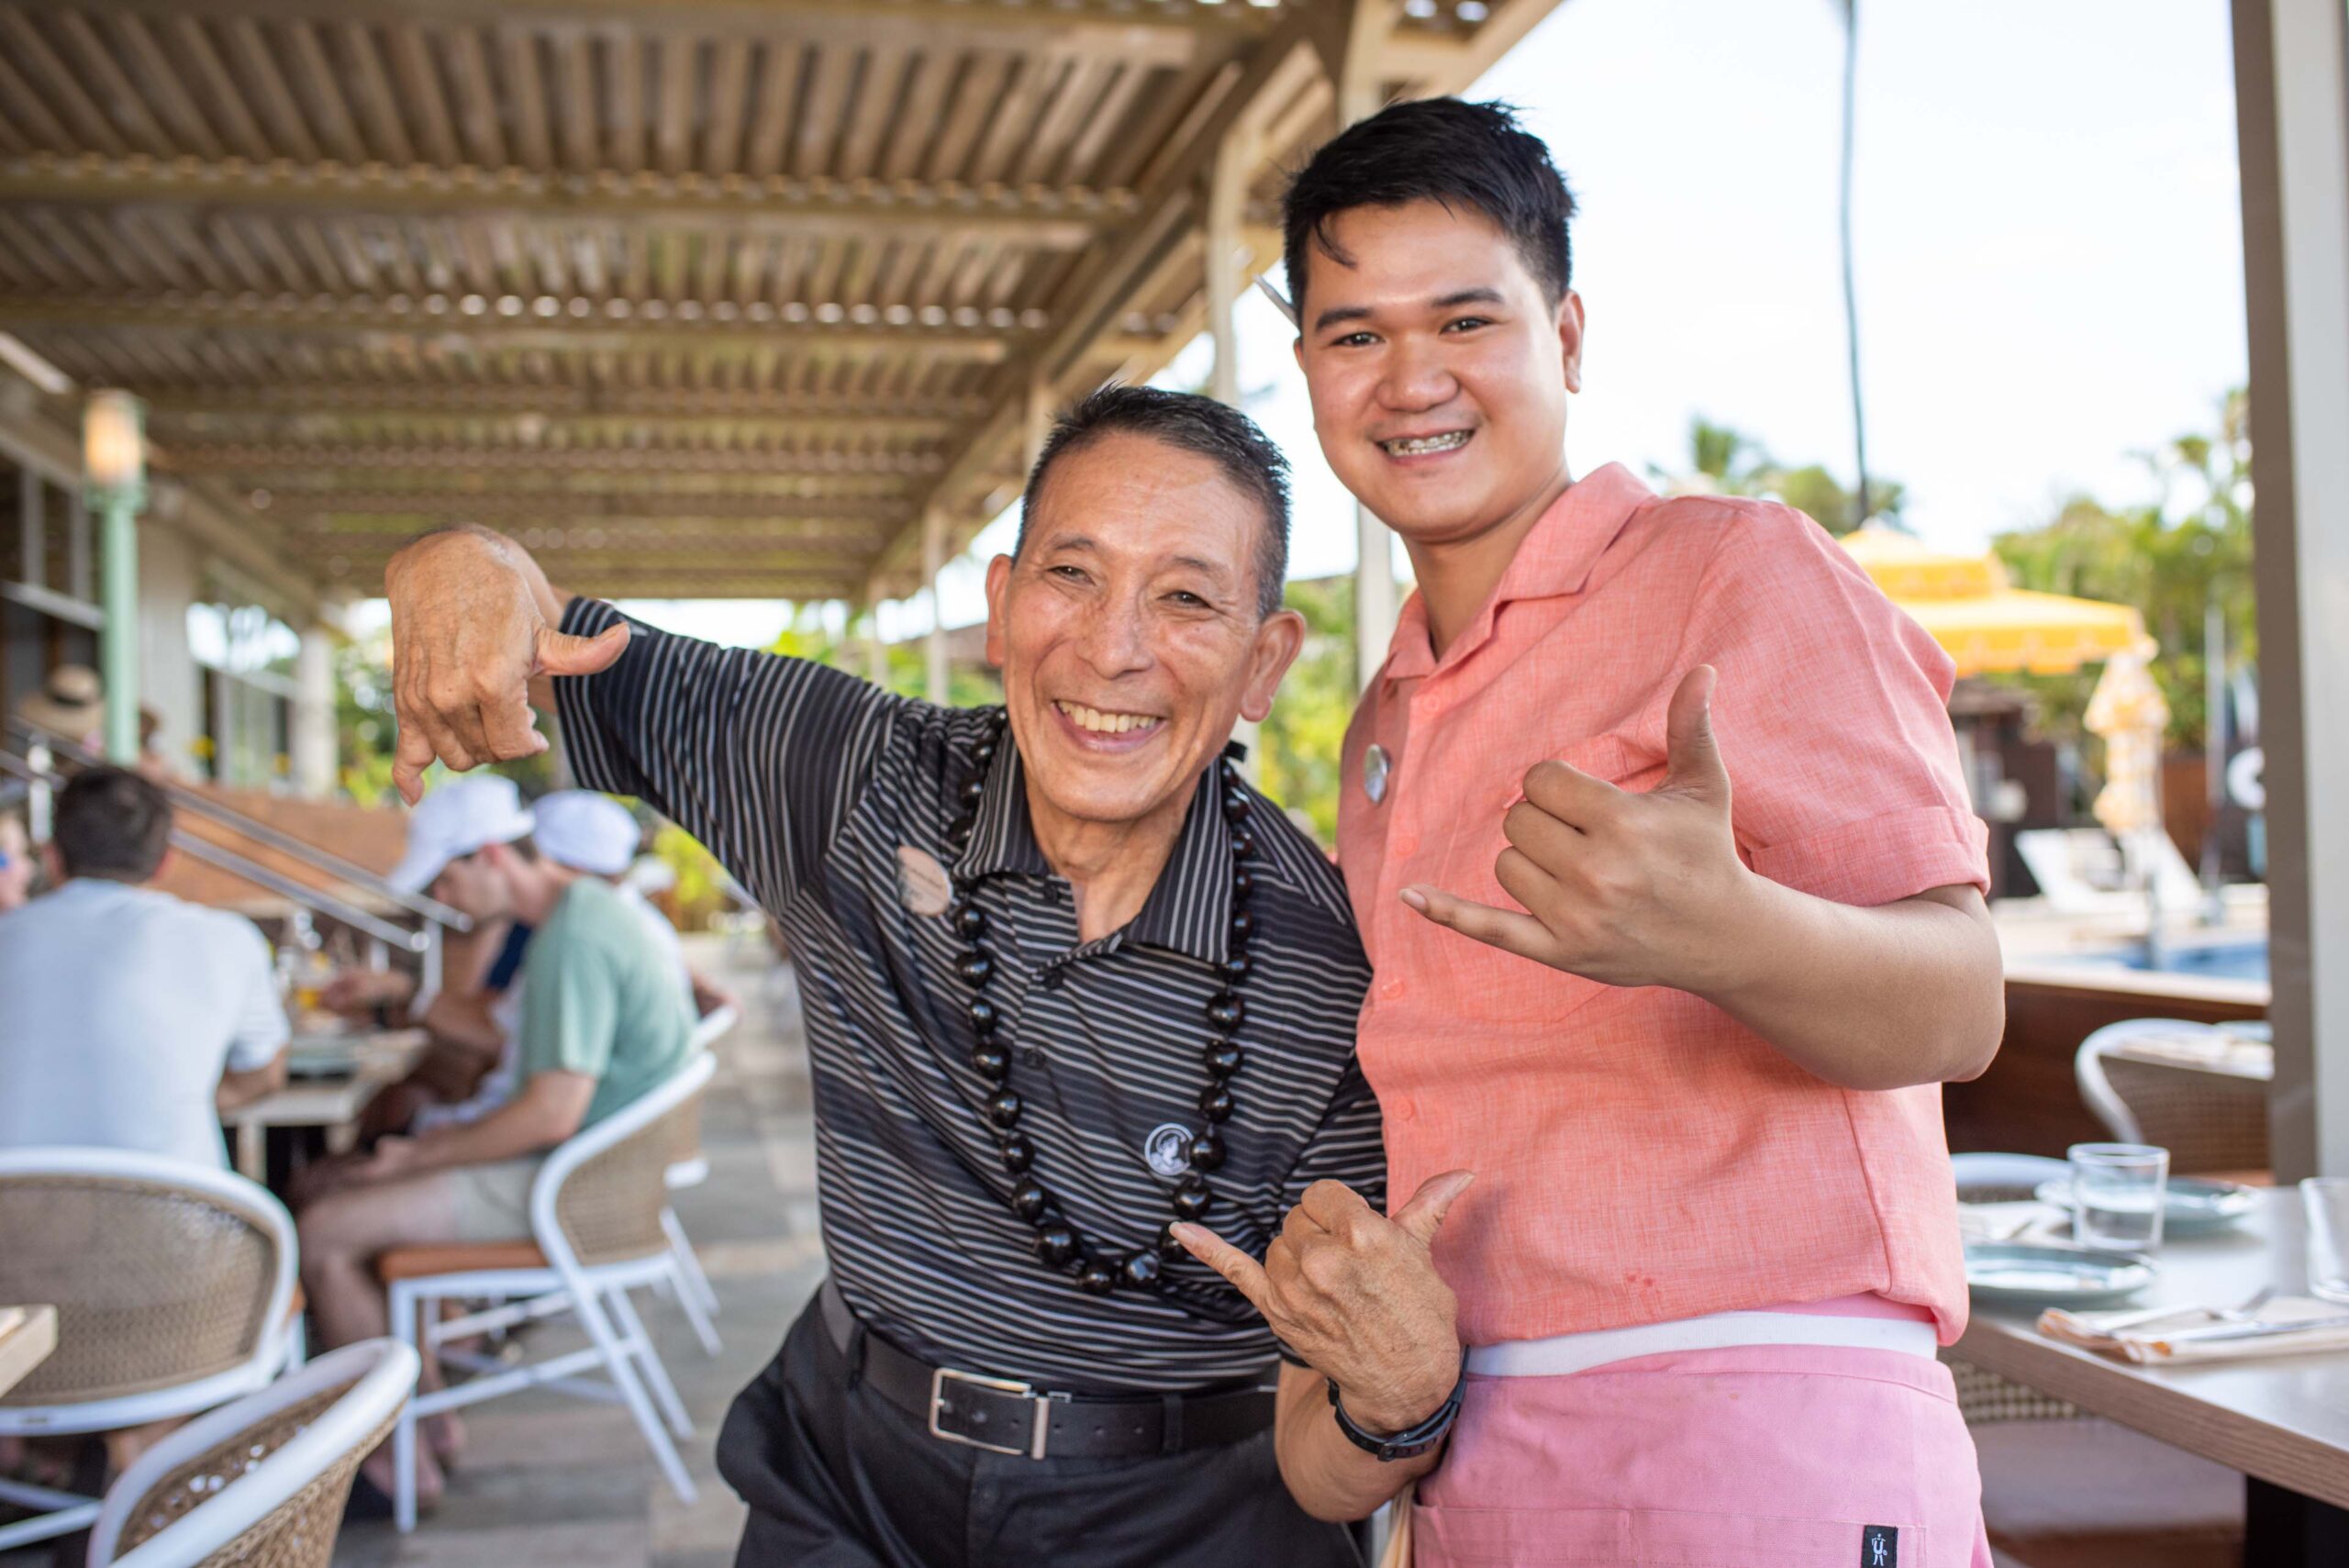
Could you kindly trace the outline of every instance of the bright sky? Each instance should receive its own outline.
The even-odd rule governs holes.
[[[1855,232],[1871,470],[1908,484],[1910,525],[1935,544],[1977,550],[1993,531],[2036,522],[2078,488],[2123,501],[2147,490],[2134,456],[2174,434],[2212,428],[2218,397],[2247,374],[2227,0],[1970,0],[1967,5],[1862,4]],[[1692,415],[1747,431],[1784,461],[1823,461],[1848,484],[1853,467],[1836,235],[1842,12],[1835,0],[1567,0],[1471,95],[1513,101],[1546,141],[1578,196],[1575,277],[1588,311],[1585,391],[1571,412],[1568,450],[1577,473],[1612,461],[1684,468]],[[1286,323],[1253,294],[1243,314],[1241,372],[1248,405],[1298,468],[1296,576],[1349,572],[1356,562],[1352,505],[1320,462]],[[651,618],[735,642],[769,641],[782,621],[776,605],[633,606]],[[982,618],[981,563],[1010,539],[1001,521],[951,573],[943,598],[949,625]],[[1202,341],[1164,379],[1197,385],[1208,368]],[[929,624],[919,600],[885,617],[892,636]]]

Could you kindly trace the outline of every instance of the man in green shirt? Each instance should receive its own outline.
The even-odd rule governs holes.
[[[539,854],[528,836],[529,821],[508,780],[484,776],[451,782],[434,793],[479,792],[446,801],[433,821],[450,830],[425,848],[431,895],[478,921],[506,917],[534,929],[521,973],[521,1017],[513,1042],[511,1097],[477,1119],[407,1137],[385,1137],[300,1217],[301,1272],[324,1348],[388,1333],[385,1300],[371,1271],[375,1255],[397,1247],[528,1239],[530,1184],[549,1151],[608,1117],[675,1073],[685,1062],[694,1019],[671,962],[617,889]],[[435,1456],[449,1457],[460,1438],[446,1416],[418,1456],[418,1501],[430,1504],[441,1485]],[[386,1451],[368,1460],[368,1479],[389,1489]]]

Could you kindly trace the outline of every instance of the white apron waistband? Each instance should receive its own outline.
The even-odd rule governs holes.
[[[1893,1351],[1933,1359],[1939,1343],[1933,1323],[1906,1319],[1762,1311],[1733,1311],[1679,1320],[1473,1347],[1466,1361],[1469,1373],[1491,1376],[1542,1376],[1567,1374],[1634,1358],[1703,1350],[1768,1345],[1818,1346]]]

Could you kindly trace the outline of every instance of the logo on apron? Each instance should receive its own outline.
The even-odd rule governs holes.
[[[1865,1526],[1863,1533],[1861,1568],[1898,1568],[1898,1529],[1894,1527]]]

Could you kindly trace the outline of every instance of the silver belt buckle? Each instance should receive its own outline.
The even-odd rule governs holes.
[[[990,1377],[947,1368],[933,1368],[928,1412],[928,1429],[932,1437],[996,1453],[1041,1460],[1045,1454],[1050,1399],[1036,1393],[1032,1385],[1023,1382]],[[944,1429],[940,1423],[945,1384],[950,1381],[1029,1399],[1033,1417],[1031,1432],[1027,1446],[996,1443]]]

